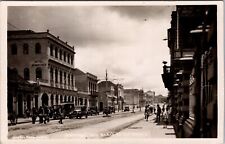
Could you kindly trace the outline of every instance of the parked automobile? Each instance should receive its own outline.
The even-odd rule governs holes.
[[[83,117],[88,118],[88,112],[86,106],[83,106],[79,107],[75,107],[73,111],[68,114],[68,117],[71,119],[75,117],[78,119],[79,117],[81,119]]]
[[[53,112],[53,119],[59,119],[61,116],[59,111],[63,111],[63,113],[62,117],[64,118],[69,117],[70,113],[73,112],[74,108],[74,104],[72,103],[62,103],[59,105],[54,105],[52,106]]]
[[[99,115],[99,110],[98,112],[97,107],[89,107],[88,111],[88,115],[92,115],[90,116],[95,115]]]
[[[129,111],[130,111],[129,107],[127,105],[124,109],[124,112]]]

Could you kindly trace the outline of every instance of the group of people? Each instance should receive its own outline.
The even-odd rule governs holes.
[[[47,124],[45,123],[50,122],[50,118],[54,117],[52,116],[59,118],[59,123],[62,124],[64,123],[62,122],[63,116],[63,110],[60,108],[54,109],[53,107],[41,106],[40,105],[39,109],[38,109],[34,107],[32,108],[31,112],[30,116],[31,114],[32,120],[32,124],[35,124],[37,117],[39,117],[39,121],[40,125],[42,123]]]
[[[162,109],[159,105],[158,103],[156,109],[154,106],[146,105],[145,108],[145,118],[147,122],[149,117],[154,111],[154,113],[156,116],[156,121],[154,122],[160,123],[161,121],[162,119],[164,123],[164,125],[165,123],[164,128],[167,128],[168,122],[169,124],[170,107],[168,106],[165,107],[165,105],[163,105]]]

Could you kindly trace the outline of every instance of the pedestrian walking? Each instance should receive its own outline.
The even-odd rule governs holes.
[[[145,114],[146,120],[147,122],[150,114],[150,112],[149,108],[147,108]]]
[[[37,116],[37,111],[35,107],[33,107],[31,112],[32,116],[32,124],[35,124]]]
[[[156,122],[158,122],[159,124],[160,121],[161,109],[159,105],[157,103],[157,113]]]
[[[59,124],[63,124],[62,120],[63,118],[63,109],[61,108],[59,108]]]
[[[43,107],[41,106],[40,105],[38,112],[39,118],[39,122],[40,124],[43,123],[44,111]]]

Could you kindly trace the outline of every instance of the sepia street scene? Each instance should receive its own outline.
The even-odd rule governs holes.
[[[217,51],[217,5],[122,5],[85,6],[9,6],[7,21],[7,97],[8,139],[28,139],[33,138],[46,139],[133,139],[160,138],[164,139],[189,138],[218,138],[218,87],[217,64],[218,60]]]

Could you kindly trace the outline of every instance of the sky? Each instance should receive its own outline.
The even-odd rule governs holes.
[[[168,92],[164,87],[161,76],[162,72],[162,61],[169,61],[170,59],[169,49],[167,45],[167,41],[162,40],[167,38],[167,29],[170,28],[171,12],[176,8],[173,6],[21,6],[19,7],[9,7],[8,12],[8,30],[20,30],[29,29],[38,32],[48,31],[46,30],[49,29],[52,35],[59,36],[62,41],[67,41],[69,45],[74,46],[76,51],[75,60],[75,67],[81,69],[82,71],[91,73],[95,75],[101,80],[105,78],[106,68],[108,73],[108,79],[115,83],[120,83],[126,88],[133,88],[142,89],[145,91],[151,90],[159,94],[166,96]]]

